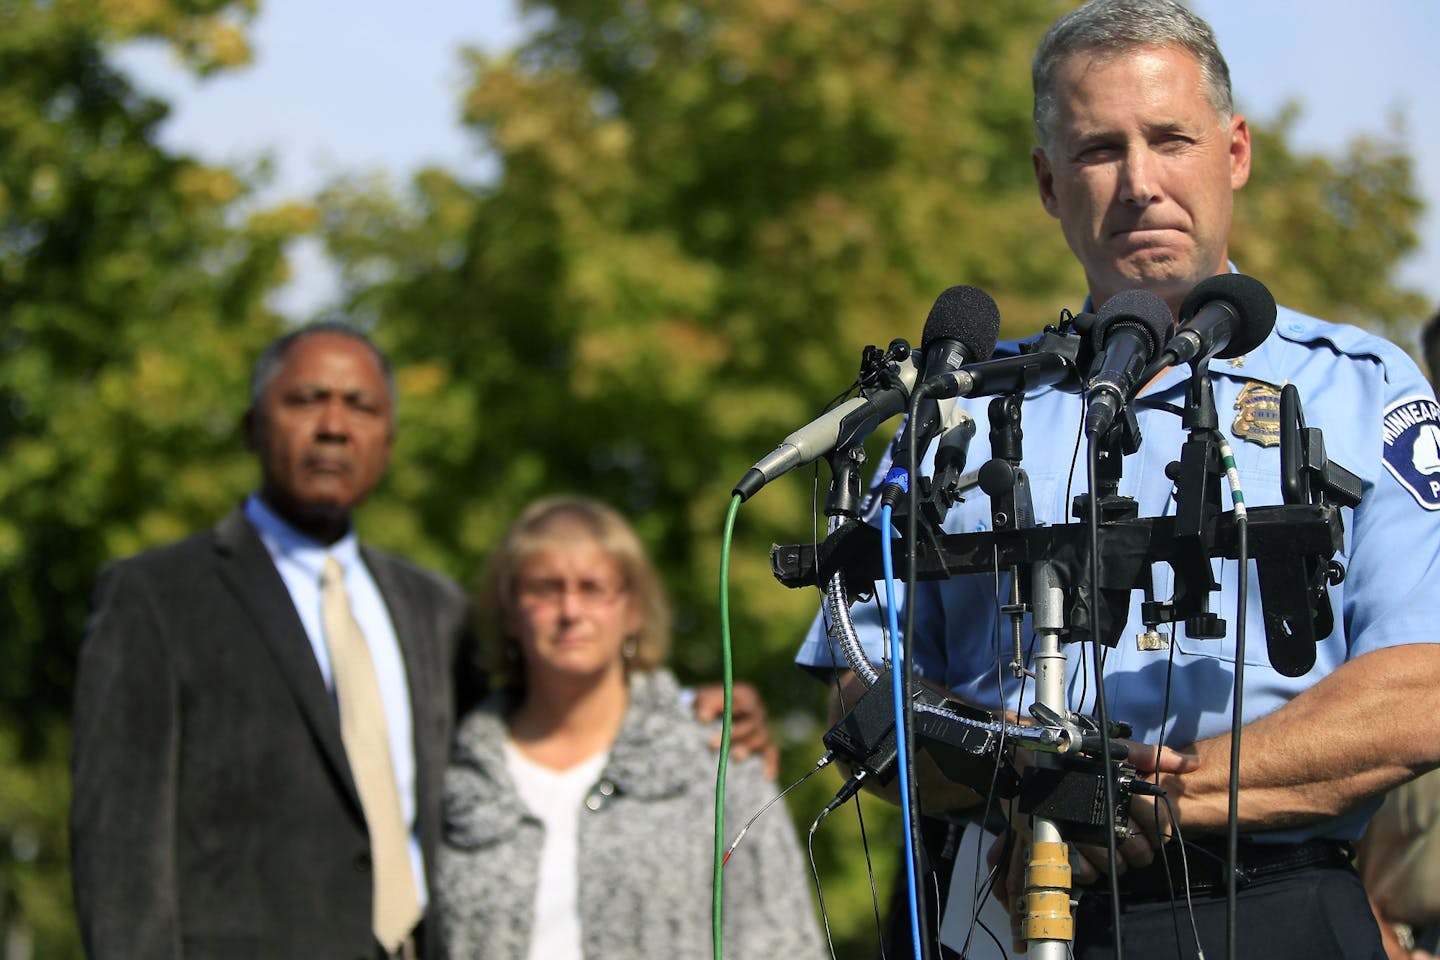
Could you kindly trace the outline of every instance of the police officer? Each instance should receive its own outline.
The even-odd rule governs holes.
[[[1244,355],[1210,363],[1216,403],[1248,505],[1280,503],[1279,390],[1287,382],[1298,388],[1308,426],[1322,428],[1329,458],[1360,477],[1364,499],[1343,513],[1345,580],[1329,590],[1335,629],[1317,644],[1315,666],[1299,677],[1284,676],[1269,663],[1254,566],[1242,574],[1250,579],[1238,819],[1241,832],[1238,954],[1243,957],[1381,957],[1380,938],[1348,853],[1384,791],[1440,762],[1440,718],[1425,707],[1440,681],[1440,652],[1432,621],[1440,601],[1440,469],[1434,453],[1440,410],[1427,383],[1403,350],[1356,328],[1331,324],[1281,307],[1271,336]],[[1088,281],[1088,308],[1099,309],[1116,293],[1140,288],[1160,296],[1175,314],[1197,282],[1233,269],[1228,257],[1233,195],[1248,180],[1252,147],[1246,119],[1233,110],[1228,71],[1209,25],[1172,0],[1093,0],[1057,20],[1040,44],[1034,63],[1036,147],[1031,159],[1041,201],[1058,222]],[[1208,953],[1225,949],[1224,837],[1229,809],[1230,718],[1235,676],[1237,563],[1213,562],[1221,588],[1210,604],[1229,624],[1223,638],[1191,637],[1182,623],[1147,631],[1134,596],[1126,626],[1096,678],[1088,651],[1068,651],[1066,687],[1069,709],[1091,714],[1102,682],[1110,717],[1133,725],[1135,741],[1170,749],[1134,752],[1140,766],[1157,762],[1175,821],[1147,802],[1133,806],[1140,835],[1119,848],[1123,944],[1144,956],[1192,955],[1195,935]],[[960,576],[915,587],[914,670],[972,702],[1026,713],[1035,689],[996,667],[1009,620],[998,613],[1007,586],[988,576]],[[1046,387],[1026,394],[1024,461],[1040,522],[1069,521],[1070,495],[1086,491],[1081,398]],[[1179,455],[1189,367],[1159,374],[1132,403],[1144,443],[1124,461],[1119,493],[1136,499],[1141,518],[1174,514],[1177,490],[1164,468]],[[1075,956],[1110,956],[1113,938],[1104,849],[1071,858],[1082,897],[1076,927]],[[990,527],[988,502],[979,493],[947,514],[945,529],[958,534]],[[836,658],[818,623],[796,659],[809,667],[831,667]],[[862,637],[877,658],[879,628],[857,607]],[[1163,564],[1155,568],[1155,596],[1170,597],[1174,574]],[[1004,902],[1019,891],[1018,857],[996,895]],[[1188,891],[1174,841],[1178,825],[1190,850]],[[990,457],[983,429],[969,452],[972,464]],[[978,422],[985,423],[985,400],[968,401]],[[1181,914],[1188,902],[1193,904],[1197,935]]]

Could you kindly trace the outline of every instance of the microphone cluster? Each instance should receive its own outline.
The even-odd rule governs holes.
[[[945,425],[937,400],[1012,393],[1074,380],[1074,352],[1042,349],[991,360],[999,335],[1000,316],[994,300],[979,288],[961,285],[949,288],[935,300],[923,330],[918,367],[912,355],[901,362],[889,385],[840,404],[786,437],[774,451],[756,463],[733,490],[744,501],[776,477],[833,451],[861,441],[886,420],[911,408],[912,393],[915,413],[896,442],[896,465],[908,483],[910,434],[913,430],[918,459]],[[1085,432],[1091,439],[1102,436],[1145,384],[1167,367],[1237,357],[1259,346],[1271,334],[1276,318],[1276,302],[1262,283],[1248,276],[1232,273],[1213,276],[1196,285],[1181,305],[1177,328],[1168,305],[1155,294],[1141,289],[1118,292],[1101,305],[1090,332],[1095,355],[1084,380],[1087,396]]]
[[[912,356],[903,361],[894,385],[846,401],[787,436],[774,451],[756,463],[734,488],[733,493],[745,501],[768,482],[835,450],[863,440],[884,421],[906,410],[916,381],[932,367],[938,370],[957,368],[974,359],[989,358],[998,339],[999,312],[992,298],[974,286],[951,286],[938,297],[927,320],[922,342],[925,371],[916,367]],[[939,414],[926,429],[938,430]]]

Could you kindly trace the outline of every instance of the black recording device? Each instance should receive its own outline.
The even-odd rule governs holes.
[[[1020,783],[1002,746],[1003,732],[995,715],[948,698],[916,683],[909,699],[916,743],[930,755],[947,778],[982,793],[992,792],[1003,799],[1017,795]],[[883,672],[822,739],[826,747],[847,764],[883,784],[889,782],[897,772],[898,749],[895,724],[893,672]]]

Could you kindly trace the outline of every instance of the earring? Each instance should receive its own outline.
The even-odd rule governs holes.
[[[637,639],[634,635],[630,635],[625,638],[622,648],[622,656],[627,661],[633,660],[637,652]]]

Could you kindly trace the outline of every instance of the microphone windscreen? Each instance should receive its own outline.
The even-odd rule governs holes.
[[[987,360],[993,354],[999,333],[1000,318],[997,305],[991,296],[974,286],[961,285],[948,288],[937,298],[928,315],[922,335],[921,352],[927,351],[930,344],[938,340],[955,340],[963,346],[969,363]]]
[[[1149,343],[1148,356],[1153,359],[1168,338],[1173,319],[1169,307],[1158,295],[1144,289],[1133,289],[1119,292],[1108,299],[1100,309],[1092,329],[1092,343],[1096,351],[1103,350],[1112,328],[1117,324],[1124,324],[1146,331]]]
[[[1181,323],[1188,322],[1204,305],[1217,300],[1228,303],[1238,315],[1239,320],[1228,344],[1214,355],[1219,359],[1228,359],[1245,354],[1259,346],[1270,334],[1275,324],[1277,309],[1273,296],[1261,282],[1246,275],[1235,273],[1213,275],[1195,286],[1182,304],[1180,313]]]

